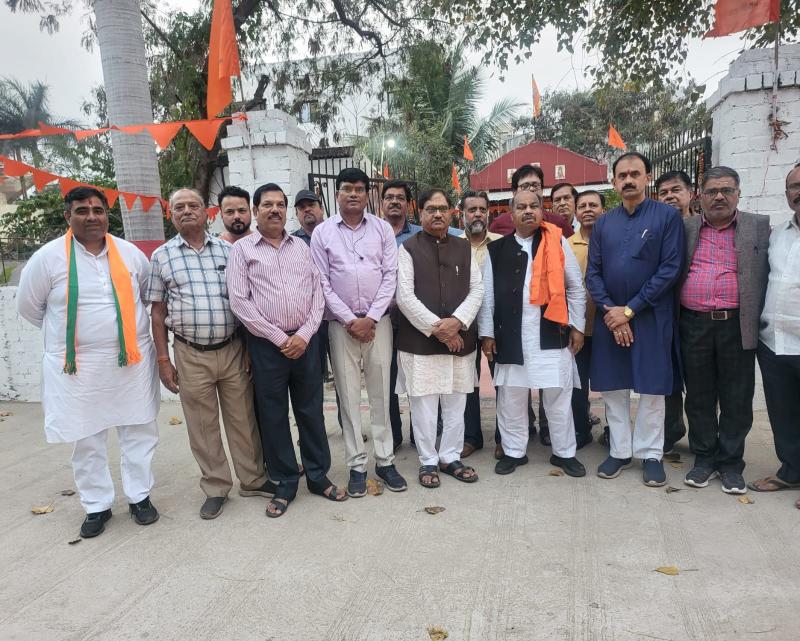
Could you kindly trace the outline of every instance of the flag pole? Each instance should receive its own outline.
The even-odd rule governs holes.
[[[254,189],[256,186],[256,174],[252,142],[252,136],[249,127],[249,119],[245,118],[244,122],[247,135],[247,140],[250,158],[253,187]],[[243,84],[241,75],[237,76],[239,91],[242,104],[242,113],[245,114],[246,103],[243,88]]]
[[[778,89],[779,67],[779,52],[781,37],[781,22],[780,9],[779,11],[778,20],[775,26],[776,30],[774,49],[774,67],[772,93],[772,108],[771,119],[775,121],[777,117]]]

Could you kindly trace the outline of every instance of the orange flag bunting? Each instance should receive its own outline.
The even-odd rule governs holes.
[[[717,0],[715,4],[715,20],[713,28],[707,32],[704,37],[720,37],[772,22],[780,21],[780,0]]]
[[[120,192],[120,195],[125,203],[128,210],[132,210],[138,197],[138,195],[134,193]]]
[[[227,119],[222,118],[202,121],[187,121],[185,125],[202,146],[209,150],[213,149],[221,124]]]
[[[623,150],[625,150],[626,146],[620,134],[613,125],[610,124],[608,134],[608,146]]]
[[[541,114],[541,95],[537,84],[532,74],[531,82],[532,80],[532,91],[533,113],[533,118],[538,118]]]
[[[106,197],[108,204],[109,208],[113,207],[117,200],[119,196],[119,191],[109,188],[104,188],[103,191]]]
[[[4,174],[9,177],[20,177],[30,172],[31,168],[23,163],[4,157],[2,158]]]
[[[160,149],[164,149],[168,147],[176,135],[177,135],[184,123],[179,121],[180,122],[174,122],[150,125],[146,127],[147,130],[153,138]]]
[[[84,184],[73,180],[68,178],[59,178],[59,187],[62,194],[64,197],[70,191],[75,188],[84,185]]]
[[[209,207],[207,210],[207,214],[209,219],[213,222],[216,218],[220,210],[221,209],[217,206],[213,206],[215,207]]]
[[[69,129],[58,127],[52,127],[40,121],[38,123],[41,135],[53,135],[64,134],[71,133]]]
[[[87,138],[95,136],[109,131],[111,128],[102,128],[104,129],[84,130],[77,130],[73,132],[74,135],[77,141],[81,141]]]
[[[461,188],[459,180],[455,163],[454,162],[452,166],[451,181],[452,185],[455,190],[459,192],[461,191]]]
[[[208,62],[207,115],[209,119],[213,118],[226,108],[233,100],[231,85],[231,76],[241,76],[240,65],[231,0],[214,0],[211,25]]]
[[[467,136],[465,134],[464,138],[463,157],[468,161],[474,161],[474,155],[468,142]]]
[[[159,199],[153,196],[139,196],[140,200],[144,212],[148,213]]]
[[[58,176],[49,173],[38,169],[33,169],[32,172],[34,185],[35,185],[37,190],[41,191],[46,185],[58,179]]]

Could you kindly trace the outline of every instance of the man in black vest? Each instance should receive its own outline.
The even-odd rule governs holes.
[[[467,396],[479,382],[474,364],[477,345],[476,315],[481,305],[483,290],[480,272],[473,257],[469,241],[447,234],[453,207],[445,191],[431,188],[419,196],[418,203],[423,231],[405,241],[398,251],[398,278],[396,301],[400,312],[397,338],[398,378],[396,392],[408,394],[415,438],[420,460],[419,483],[425,487],[439,487],[438,470],[461,481],[474,482],[479,480],[475,470],[459,461],[464,443],[464,410]],[[439,450],[436,450],[437,412],[440,403],[442,412],[443,426]]]
[[[544,222],[541,195],[531,191],[517,191],[512,200],[512,219],[517,231],[488,245],[489,259],[484,263],[483,277],[485,293],[479,316],[479,333],[482,338],[482,348],[488,359],[495,359],[494,383],[498,387],[497,414],[504,452],[495,469],[498,474],[508,474],[527,461],[529,389],[540,389],[549,421],[553,455],[549,461],[571,476],[585,476],[585,467],[575,458],[576,442],[571,404],[572,388],[580,385],[574,355],[582,348],[585,319],[585,295],[580,268],[574,255],[557,226]]]

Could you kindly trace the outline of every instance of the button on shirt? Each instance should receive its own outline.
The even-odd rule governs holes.
[[[688,275],[682,288],[680,300],[682,306],[697,312],[708,312],[716,310],[735,309],[739,307],[739,297],[737,272],[738,264],[735,243],[736,216],[729,224],[720,229],[713,228],[703,217],[696,246],[690,261]]]
[[[191,247],[179,234],[154,251],[151,257],[151,270],[147,299],[154,302],[165,302],[167,307],[166,325],[175,333],[192,342],[205,345],[216,344],[229,338],[236,330],[237,322],[230,308],[226,280],[226,271],[231,245],[226,241],[206,235],[203,247],[198,251]]]
[[[367,316],[376,322],[380,321],[393,299],[396,286],[397,260],[397,249],[394,232],[387,222],[366,212],[359,224],[353,229],[345,223],[339,213],[321,223],[315,230],[311,242],[311,254],[319,270],[326,308],[325,319],[338,321],[344,325],[360,317]]]
[[[795,215],[790,221],[776,227],[771,233],[769,247],[769,264],[770,270],[765,303],[761,318],[760,340],[777,355],[800,355],[800,229]]]
[[[311,258],[310,251],[301,237],[285,234],[278,248],[257,233],[237,242],[231,250],[227,278],[231,307],[236,315],[251,333],[269,340],[278,347],[282,347],[289,338],[289,333],[295,333],[308,343],[320,326],[324,309],[324,301],[319,274]]]

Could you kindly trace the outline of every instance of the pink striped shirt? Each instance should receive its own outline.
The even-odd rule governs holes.
[[[737,215],[725,228],[717,229],[713,227],[703,218],[693,256],[689,258],[690,262],[688,274],[681,290],[681,306],[699,312],[707,312],[718,310],[735,309],[739,307],[738,274],[738,263],[735,242],[735,232],[737,220]]]
[[[230,251],[227,269],[227,286],[231,309],[251,333],[268,340],[281,348],[289,338],[287,332],[296,334],[308,342],[317,331],[322,319],[325,304],[318,271],[313,262],[308,247],[300,238],[286,234],[277,249],[259,233],[254,233],[236,242]]]

